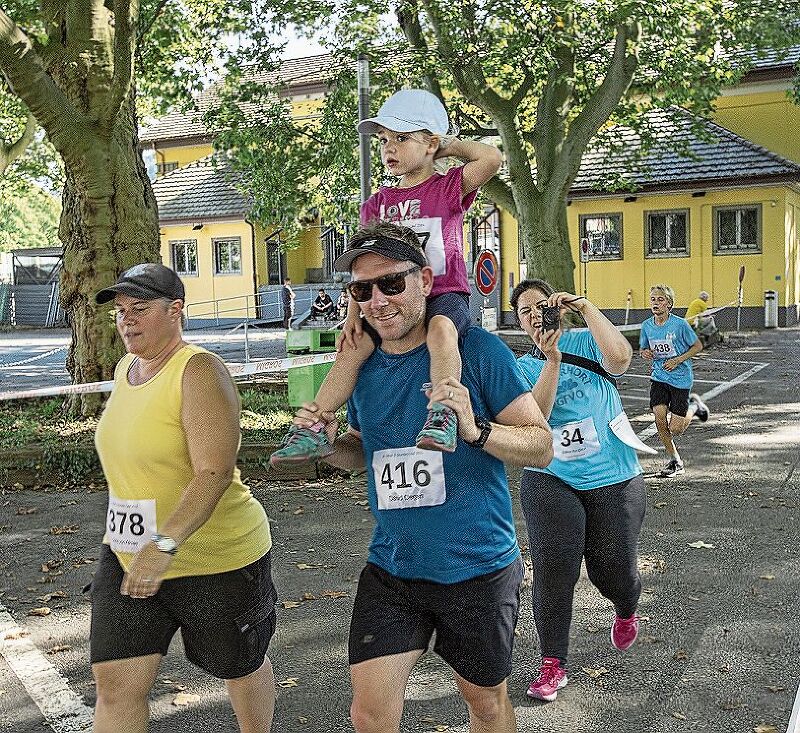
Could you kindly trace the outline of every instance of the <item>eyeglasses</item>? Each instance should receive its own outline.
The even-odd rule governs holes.
[[[397,273],[393,273],[371,280],[359,280],[350,282],[347,286],[348,291],[355,301],[360,302],[367,302],[372,296],[372,286],[376,284],[378,288],[384,295],[391,296],[397,295],[405,291],[406,287],[406,276],[420,270],[418,265],[407,270]]]

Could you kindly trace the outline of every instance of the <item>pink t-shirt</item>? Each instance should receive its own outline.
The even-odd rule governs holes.
[[[471,293],[463,253],[463,237],[464,215],[476,198],[477,190],[462,198],[463,165],[449,169],[445,174],[436,173],[423,182],[410,188],[382,187],[362,205],[360,215],[362,225],[377,219],[398,223],[412,229],[418,234],[435,277],[431,296],[449,292]]]

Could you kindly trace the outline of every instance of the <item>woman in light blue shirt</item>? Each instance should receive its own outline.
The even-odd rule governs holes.
[[[528,529],[533,572],[533,612],[543,660],[539,677],[531,683],[527,695],[550,702],[567,683],[567,659],[574,590],[584,558],[590,580],[613,604],[616,612],[611,631],[611,643],[622,652],[633,644],[638,634],[637,607],[642,586],[637,567],[637,544],[645,513],[646,497],[642,471],[632,445],[637,443],[623,410],[614,379],[628,370],[633,352],[626,339],[590,301],[565,292],[557,292],[542,280],[523,280],[515,289],[510,300],[520,324],[534,342],[532,352],[518,359],[520,367],[531,382],[533,395],[551,426],[555,459],[545,468],[526,468],[521,481],[521,501]],[[581,314],[589,330],[561,331],[561,318],[568,309]]]

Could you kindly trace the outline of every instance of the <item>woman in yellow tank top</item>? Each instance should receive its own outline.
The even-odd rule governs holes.
[[[181,327],[184,287],[177,275],[161,264],[137,265],[121,275],[116,284],[97,293],[97,304],[114,301],[117,327],[128,352],[116,367],[114,388],[97,428],[96,445],[109,486],[109,503],[100,562],[92,583],[91,662],[97,688],[94,733],[146,733],[149,717],[148,696],[172,637],[180,628],[188,660],[215,676],[224,680],[242,733],[262,733],[271,727],[275,699],[273,670],[265,652],[275,628],[276,593],[271,577],[269,524],[264,510],[241,481],[235,464],[240,441],[238,392],[224,364],[217,356],[183,341]]]

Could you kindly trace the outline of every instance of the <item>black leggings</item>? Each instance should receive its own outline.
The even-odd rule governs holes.
[[[639,475],[627,481],[590,490],[576,490],[558,478],[542,472],[525,470],[521,481],[521,502],[527,525],[533,569],[533,613],[542,656],[558,658],[566,667],[574,591],[580,573],[581,561],[585,558],[588,576],[603,596],[613,602],[617,615],[627,618],[635,613],[641,591],[641,583],[637,565],[637,544],[646,509],[646,495],[643,477]]]

